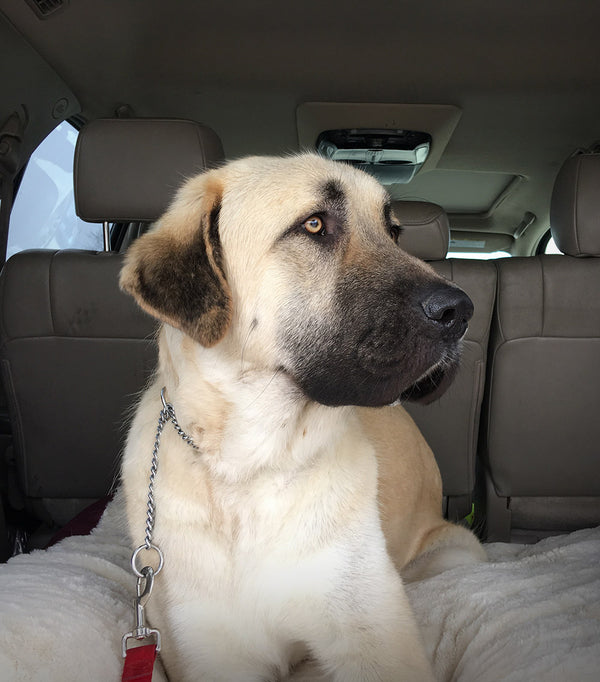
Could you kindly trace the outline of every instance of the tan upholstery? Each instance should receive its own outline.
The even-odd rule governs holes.
[[[509,539],[511,532],[535,534],[539,531],[566,530],[600,522],[600,479],[596,476],[600,438],[600,260],[600,157],[585,155],[568,159],[558,175],[552,200],[553,234],[558,244],[573,255],[498,260],[498,298],[492,336],[487,413],[487,449],[489,526],[492,539]]]
[[[17,254],[9,260],[2,274],[0,294],[3,313],[1,323],[3,380],[9,396],[17,466],[22,492],[29,498],[97,498],[107,493],[118,470],[117,461],[124,434],[122,426],[127,407],[148,378],[156,357],[153,320],[142,313],[117,286],[122,257],[115,254],[97,254],[92,252],[39,250]]]
[[[424,406],[407,402],[405,406],[425,436],[435,455],[441,471],[448,516],[454,519],[462,518],[470,512],[475,479],[475,466],[481,406],[483,397],[490,326],[495,296],[496,272],[493,264],[489,262],[446,258],[449,232],[447,215],[438,205],[421,202],[394,202],[393,212],[404,227],[400,245],[412,254],[429,261],[431,266],[441,275],[461,287],[472,299],[475,311],[463,343],[463,352],[460,369],[453,383],[444,395],[432,404]]]
[[[223,149],[219,138],[212,129],[192,121],[176,119],[98,119],[88,124],[79,136],[76,147],[74,162],[75,203],[77,215],[87,222],[151,222],[157,219],[167,206],[175,191],[185,179],[205,169],[218,164],[223,160]]]
[[[15,438],[14,447],[19,485],[27,505],[39,517],[61,525],[83,504],[106,494],[116,477],[128,410],[156,363],[155,322],[140,311],[131,298],[120,292],[117,278],[123,260],[120,254],[79,251],[37,251],[18,253],[5,264],[0,280],[0,361]],[[167,206],[178,182],[189,174],[221,160],[221,147],[213,132],[195,123],[169,120],[102,120],[90,124],[80,132],[76,155],[76,201],[80,216],[87,220],[142,220],[156,218]]]
[[[392,211],[402,226],[402,232],[399,239],[399,245],[408,252],[426,261],[442,260],[446,258],[449,242],[449,227],[448,218],[444,210],[436,204],[417,201],[397,201],[392,203]]]
[[[558,248],[565,254],[577,257],[584,256],[600,256],[600,202],[598,198],[600,191],[600,154],[579,154],[568,159],[562,166],[556,179],[551,202],[551,231]]]

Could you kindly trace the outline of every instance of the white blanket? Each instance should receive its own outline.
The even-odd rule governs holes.
[[[535,681],[583,682],[600,680],[600,528],[551,539],[529,547],[500,544],[487,545],[490,563],[464,569],[455,569],[407,587],[440,680],[468,682]],[[122,668],[121,636],[133,628],[133,598],[136,583],[129,566],[130,553],[119,520],[119,511],[113,502],[96,530],[90,536],[70,538],[50,549],[15,558],[0,567],[0,682],[119,682]],[[166,679],[158,668],[152,680],[162,682]]]
[[[123,634],[132,630],[134,623],[133,602],[137,583],[130,566],[131,554],[121,522],[122,516],[117,502],[112,502],[97,528],[88,536],[68,538],[48,550],[15,557],[0,567],[0,682],[120,682],[123,664],[121,641]],[[158,667],[153,677],[153,682],[165,682],[166,678]]]
[[[600,528],[550,538],[529,546],[495,543],[486,546],[490,563],[470,567],[466,570],[454,569],[424,581],[406,586],[434,663],[439,680],[467,682],[550,682],[583,682],[600,680]]]

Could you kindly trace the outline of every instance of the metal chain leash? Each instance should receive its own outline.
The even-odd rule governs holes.
[[[165,388],[161,389],[161,398],[163,405],[163,410],[167,413],[169,419],[173,425],[176,431],[181,438],[185,442],[198,452],[199,449],[190,436],[182,429],[177,420],[173,406],[169,403],[167,403],[164,396]]]
[[[159,420],[153,450],[150,470],[145,533],[144,546],[149,550],[152,545],[152,537],[154,525],[156,508],[154,497],[154,485],[158,467],[158,453],[160,445],[160,438],[165,424],[168,418],[167,410],[164,406],[159,415]],[[161,391],[161,399],[164,395]]]
[[[166,423],[171,422],[179,436],[191,447],[196,450],[199,449],[190,436],[182,429],[177,420],[174,408],[172,404],[167,402],[165,396],[166,389],[163,387],[161,394],[162,408],[159,415],[158,424],[152,454],[149,482],[144,544],[137,549],[132,558],[132,566],[135,574],[139,577],[140,573],[135,565],[135,561],[139,552],[143,549],[156,551],[159,557],[159,568],[156,572],[162,567],[163,560],[162,553],[158,547],[152,543],[152,538],[155,520],[156,508],[154,496],[154,490],[155,480],[158,469],[158,456],[161,436]]]
[[[182,429],[177,420],[173,405],[167,402],[165,396],[166,389],[162,387],[161,394],[162,408],[160,412],[152,454],[149,481],[144,543],[134,551],[131,560],[132,569],[137,578],[137,595],[134,603],[136,611],[135,626],[133,630],[123,636],[123,656],[125,657],[128,650],[127,645],[129,639],[142,640],[152,636],[156,638],[156,652],[160,651],[160,632],[145,625],[144,608],[151,594],[154,582],[154,577],[159,574],[163,567],[164,561],[163,553],[157,545],[153,544],[152,539],[155,521],[156,507],[154,496],[154,489],[155,481],[158,470],[158,457],[161,436],[166,423],[171,422],[181,439],[195,450],[199,449],[188,434]],[[144,550],[156,552],[158,559],[158,565],[156,569],[147,564],[139,570],[137,566],[137,560],[139,553]]]

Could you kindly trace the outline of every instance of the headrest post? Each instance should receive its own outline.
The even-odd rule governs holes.
[[[110,226],[108,221],[103,221],[103,248],[104,252],[110,252]]]

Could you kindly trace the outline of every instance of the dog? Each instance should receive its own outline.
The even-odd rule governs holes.
[[[150,623],[162,632],[162,660],[170,680],[214,682],[296,680],[349,682],[433,680],[432,671],[402,583],[457,564],[483,559],[482,548],[470,531],[442,520],[440,475],[432,453],[400,402],[431,399],[449,383],[459,361],[460,344],[474,307],[466,294],[397,246],[399,230],[385,189],[365,172],[309,153],[285,158],[253,157],[237,160],[188,180],[155,226],[130,247],[121,275],[120,286],[160,322],[158,370],[140,400],[127,440],[121,473],[132,544],[143,535],[148,493],[148,475],[163,387],[181,428],[198,448],[193,450],[174,429],[163,429],[154,494],[156,513],[153,540],[165,556],[148,609]]]

